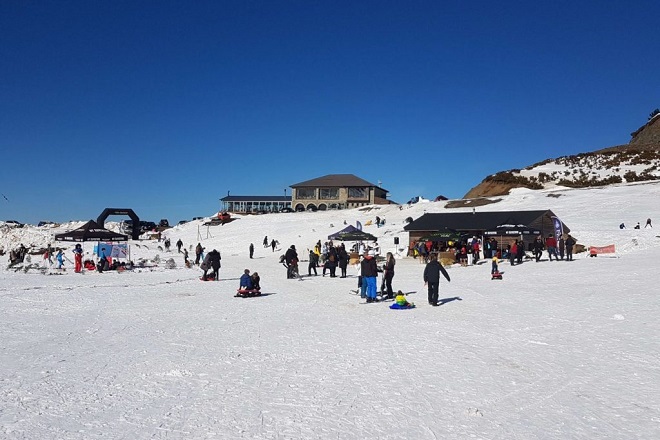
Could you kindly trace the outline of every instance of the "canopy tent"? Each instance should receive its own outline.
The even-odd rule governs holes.
[[[540,235],[541,231],[538,229],[519,224],[518,225],[508,224],[502,224],[488,230],[484,231],[484,236],[504,236],[535,235]]]
[[[337,239],[340,234],[343,234],[355,232],[359,232],[361,230],[355,227],[356,226],[349,225],[343,229],[328,236],[328,240],[333,240]]]
[[[378,239],[374,235],[358,230],[358,231],[343,233],[334,238],[335,240],[344,241],[375,241]]]
[[[55,235],[55,241],[62,241],[83,242],[88,241],[108,241],[112,242],[127,241],[129,236],[111,231],[101,227],[94,221],[91,220],[78,228],[64,233]]]

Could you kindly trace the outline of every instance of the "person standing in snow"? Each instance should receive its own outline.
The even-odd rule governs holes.
[[[291,245],[289,249],[286,251],[284,261],[287,268],[287,279],[295,278],[298,273],[297,264],[298,266],[298,255],[296,250],[295,245]]]
[[[209,258],[210,264],[213,271],[212,274],[215,281],[219,281],[219,270],[221,266],[221,257],[220,252],[215,249],[208,253],[207,257]]]
[[[428,286],[428,301],[431,306],[439,306],[438,302],[439,290],[440,272],[450,283],[450,276],[441,264],[437,260],[437,255],[431,254],[429,263],[426,265],[423,276],[425,284]]]
[[[58,269],[63,269],[64,261],[64,254],[62,250],[60,248],[56,256],[56,259],[58,263]]]
[[[269,246],[268,238],[269,237],[265,236],[263,242],[263,247],[266,248]]]
[[[202,262],[200,266],[200,267],[203,271],[202,280],[207,282],[208,278],[207,274],[211,267],[211,255],[210,251],[205,257]]]
[[[647,227],[651,227],[652,229],[651,218],[647,218],[645,226],[645,228]]]
[[[82,258],[83,250],[81,245],[80,244],[76,244],[73,251],[74,255],[75,268],[74,269],[76,273],[80,273],[82,270]]]
[[[381,288],[381,295],[390,299],[394,298],[394,293],[392,287],[392,280],[394,275],[395,261],[392,253],[388,252],[386,255],[386,261],[383,267],[384,272],[383,279],[386,289],[386,295]]]
[[[308,275],[309,276],[311,276],[312,269],[314,271],[314,275],[317,276],[318,275],[317,271],[318,257],[314,250],[310,250],[309,254]]]
[[[196,254],[195,265],[199,265],[200,263],[200,259],[202,259],[202,256],[204,248],[201,245],[201,243],[198,243],[195,249]]]
[[[249,248],[249,258],[252,259],[253,257],[254,251],[254,247],[253,243],[250,243]]]
[[[274,239],[272,239],[271,244],[272,252],[275,252],[277,243],[278,242]]]
[[[183,245],[183,243],[181,239],[178,239],[177,243],[176,241],[177,250],[178,248],[178,253],[181,253],[181,249]]]
[[[539,235],[534,241],[533,246],[533,250],[536,262],[539,262],[542,255],[542,252],[544,248],[544,244],[542,240]]]
[[[546,240],[546,246],[548,253],[549,257],[549,261],[552,261],[552,257],[554,256],[556,261],[560,260],[559,259],[557,253],[557,241],[553,234],[549,234],[547,239]]]
[[[565,241],[566,255],[567,261],[573,261],[573,248],[576,243],[574,239],[569,235],[566,239]]]
[[[361,262],[361,273],[363,286],[366,285],[367,303],[372,303],[377,301],[377,279],[378,269],[374,251],[372,249]]]

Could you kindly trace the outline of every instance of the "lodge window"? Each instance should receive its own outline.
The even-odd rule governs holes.
[[[296,192],[297,199],[315,199],[316,197],[316,189],[314,188],[298,188],[297,187]]]
[[[332,200],[339,199],[339,189],[337,188],[320,188],[319,191],[319,199],[328,200]]]
[[[348,198],[351,199],[367,199],[368,197],[368,188],[364,187],[354,187],[352,188],[348,188]]]

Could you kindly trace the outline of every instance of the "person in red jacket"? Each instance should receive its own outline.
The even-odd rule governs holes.
[[[553,234],[549,234],[548,238],[546,240],[546,246],[548,253],[550,262],[551,260],[552,262],[552,256],[553,258],[553,255],[558,262],[559,258],[557,252],[557,241]]]

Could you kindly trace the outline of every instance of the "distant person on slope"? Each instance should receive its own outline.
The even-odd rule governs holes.
[[[651,218],[647,218],[645,226],[645,228],[647,227],[651,227],[652,229]]]

